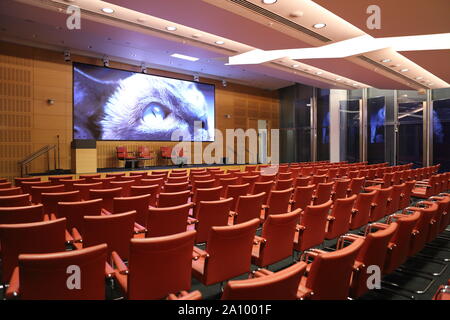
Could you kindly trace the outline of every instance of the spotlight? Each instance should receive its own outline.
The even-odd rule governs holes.
[[[198,75],[194,75],[194,81],[199,82],[199,76]]]
[[[227,86],[227,81],[226,80],[222,80],[222,86],[225,87]]]
[[[141,65],[141,72],[145,74],[147,74],[147,68],[143,62]]]
[[[68,49],[64,51],[64,61],[66,62],[70,62],[71,60],[71,56],[70,49],[69,51]]]
[[[107,56],[106,56],[104,57],[103,58],[103,63],[105,67],[109,67],[109,60]]]

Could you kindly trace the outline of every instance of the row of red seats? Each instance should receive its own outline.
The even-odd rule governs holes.
[[[269,214],[269,219],[271,217]],[[93,177],[92,179],[94,179]],[[275,192],[274,194],[276,194]],[[229,202],[230,202],[230,201],[229,200]],[[337,207],[337,206],[336,205],[336,207]],[[327,212],[328,214],[328,211]],[[186,220],[185,219],[185,221],[186,221]]]

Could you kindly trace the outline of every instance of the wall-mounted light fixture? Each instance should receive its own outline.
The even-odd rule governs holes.
[[[54,105],[55,101],[55,100],[50,98],[48,99],[47,100],[47,104],[50,105]]]
[[[109,58],[106,56],[104,56],[103,59],[103,63],[105,67],[109,67]]]
[[[64,51],[64,61],[66,62],[70,62],[71,60],[71,54],[69,49],[68,49]]]

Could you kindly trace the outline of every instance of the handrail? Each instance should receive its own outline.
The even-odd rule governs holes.
[[[56,148],[56,145],[47,145],[27,156],[24,160],[18,161],[18,163],[21,167],[21,176],[23,176],[24,170],[26,165],[42,155],[46,154],[52,150]]]

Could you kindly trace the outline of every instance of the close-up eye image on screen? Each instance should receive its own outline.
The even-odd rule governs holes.
[[[214,85],[181,80],[90,65],[74,63],[73,75],[74,79],[73,90],[74,103],[73,110],[74,139],[168,141],[172,140],[172,134],[176,131],[176,140],[197,141],[214,141]]]

